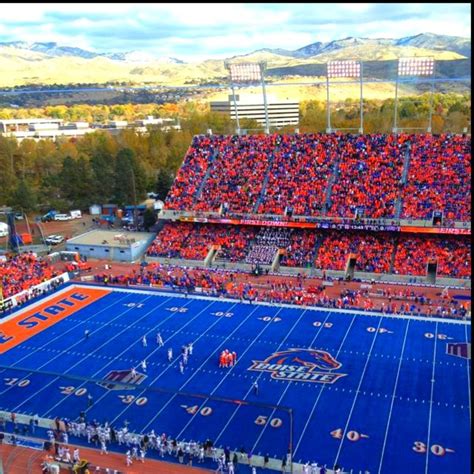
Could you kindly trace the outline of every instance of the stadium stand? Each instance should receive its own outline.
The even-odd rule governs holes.
[[[183,210],[191,208],[196,193],[208,169],[217,146],[221,142],[221,138],[217,136],[195,136],[191,146],[188,150],[184,160],[183,164],[179,170],[172,188],[169,193],[166,200],[166,205],[167,209]]]
[[[470,221],[471,205],[471,138],[466,136],[446,135],[437,136],[427,135],[417,135],[412,144],[407,186],[403,188],[402,195],[403,201],[402,218],[431,219],[434,210],[442,211],[447,220]]]
[[[285,253],[281,256],[280,263],[281,266],[294,267],[304,267],[313,266],[316,250],[315,246],[316,242],[317,234],[313,231],[302,229],[297,229],[292,232],[290,240],[285,250]]]
[[[231,215],[244,214],[248,217],[254,214],[279,215],[326,216],[333,219],[361,216],[372,219],[387,218],[432,219],[434,211],[442,211],[448,223],[457,220],[468,222],[470,217],[470,137],[450,135],[378,134],[364,135],[318,134],[226,136],[195,137],[166,202],[165,208],[195,212],[208,211]],[[318,232],[299,229],[288,231],[284,241],[272,239],[272,230],[232,226],[210,226],[192,227],[176,224],[175,231],[167,225],[149,250],[150,255],[204,260],[212,244],[221,247],[215,258],[234,262],[271,263],[278,249],[283,249],[279,265],[344,271],[350,254],[356,255],[356,271],[426,276],[427,259],[437,258],[439,275],[467,279],[470,274],[470,253],[463,240],[456,237],[434,239],[430,236],[405,237],[395,240],[396,235],[349,231]]]
[[[457,278],[471,278],[471,257],[470,242],[468,238],[462,237],[440,237],[436,236],[424,237],[409,235],[409,236],[400,236],[394,262],[394,273],[398,274],[417,275],[422,275],[426,274],[427,265],[429,261],[434,260],[438,263],[437,271],[439,276],[445,276]]]
[[[263,186],[264,179],[272,151],[280,139],[279,135],[259,136],[261,135],[224,138],[219,148],[219,154],[202,189],[200,196],[198,196],[194,209],[202,211],[219,211],[222,205],[231,212],[252,212],[254,203],[257,201]]]
[[[32,253],[24,253],[9,258],[4,262],[0,262],[0,285],[3,289],[3,297],[7,298],[40,283],[41,283],[59,274],[46,261],[39,258]]]
[[[317,232],[304,229],[277,229],[261,227],[211,224],[167,223],[148,250],[148,256],[204,261],[213,244],[219,249],[216,255],[216,261],[244,262],[251,264],[271,264],[278,250],[284,250],[279,263],[284,267],[314,267],[321,270],[344,271],[351,255],[356,258],[355,270],[361,272],[409,275],[426,275],[428,261],[435,259],[438,263],[438,276],[457,278],[470,278],[471,273],[470,266],[471,258],[469,240],[465,237],[425,237],[409,235],[397,237],[385,232],[376,233],[372,232],[330,230]],[[394,255],[394,265],[392,270],[391,262]],[[316,242],[319,237],[320,243],[316,248]]]
[[[299,135],[283,135],[275,154],[269,172],[269,178],[264,197],[258,208],[259,214],[283,214],[287,207],[292,209],[294,215],[321,215],[325,198],[327,185],[334,159],[337,154],[337,148],[340,141],[338,135],[311,134],[303,134]]]
[[[165,208],[170,209],[218,212],[223,203],[229,212],[252,213],[256,202],[258,213],[282,215],[288,207],[296,215],[322,215],[331,177],[335,180],[330,193],[328,216],[353,217],[359,208],[367,218],[394,218],[396,199],[402,199],[402,217],[430,219],[434,210],[443,210],[447,219],[467,221],[470,215],[470,136],[386,135],[299,134],[295,135],[195,137],[167,199]],[[410,143],[410,155],[407,184],[402,185],[405,149]],[[331,174],[336,167],[336,175]]]
[[[228,225],[205,225],[179,222],[181,223],[167,223],[149,248],[147,254],[153,257],[180,258],[195,260],[203,260],[207,255],[212,245],[216,245],[220,247],[217,257],[233,261],[240,261],[245,259],[245,250],[254,237],[256,232],[256,228],[250,227],[240,227]]]
[[[331,231],[324,238],[320,246],[316,262],[316,267],[321,269],[340,270],[344,270],[350,254],[356,254],[356,270],[365,272],[386,273],[390,272],[390,257],[393,251],[393,243],[391,237],[386,234],[372,234],[361,232],[339,231]]]
[[[349,135],[342,140],[343,148],[338,150],[340,157],[337,177],[331,191],[330,206],[328,212],[328,216],[354,217],[356,210],[362,211],[364,217],[375,218],[390,218],[395,216],[395,209],[394,205],[398,195],[403,166],[403,142],[409,138],[404,134],[399,136],[376,134],[375,135],[355,136]]]

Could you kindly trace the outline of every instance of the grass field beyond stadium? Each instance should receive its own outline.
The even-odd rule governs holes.
[[[470,322],[425,320],[421,318],[365,315],[361,313],[242,303],[229,300],[190,297],[147,291],[72,285],[10,316],[0,326],[1,340],[6,349],[1,350],[0,409],[52,418],[57,416],[73,419],[86,409],[88,419],[106,420],[120,427],[126,419],[132,432],[156,431],[183,440],[213,440],[214,444],[282,458],[292,442],[295,462],[315,461],[330,468],[336,463],[348,471],[378,473],[470,473],[470,360],[465,354],[470,338]],[[218,368],[218,355],[224,349],[237,352],[237,364],[231,368]],[[178,369],[182,345],[193,342],[193,352],[183,374]],[[292,408],[294,426],[291,439],[289,411],[280,407]],[[160,349],[155,341],[159,330],[165,345]],[[170,364],[167,359],[167,348],[173,347],[174,357]],[[136,379],[129,378],[132,366],[139,372]],[[147,359],[146,374],[140,367],[140,361]],[[147,347],[143,347],[142,336],[147,334]],[[88,394],[92,395],[92,406],[88,407]],[[251,385],[258,381],[258,394]],[[83,336],[86,329],[91,333],[87,339]]]

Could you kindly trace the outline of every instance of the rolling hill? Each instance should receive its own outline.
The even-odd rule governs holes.
[[[210,60],[194,63],[187,63],[175,58],[157,58],[139,51],[121,53],[93,52],[79,48],[59,45],[55,43],[29,43],[17,41],[6,43],[0,43],[0,87],[12,87],[25,85],[82,84],[104,84],[114,82],[121,82],[137,84],[157,84],[171,86],[202,83],[207,81],[223,81],[227,76],[223,60]],[[346,38],[325,43],[316,42],[293,51],[282,49],[264,49],[228,58],[234,62],[249,61],[267,61],[268,76],[274,78],[297,75],[319,76],[327,60],[343,59],[356,59],[372,62],[393,61],[400,57],[419,56],[431,56],[443,63],[447,61],[460,62],[466,65],[460,68],[460,72],[468,75],[470,66],[471,44],[470,39],[466,38],[436,35],[428,33],[396,39]]]

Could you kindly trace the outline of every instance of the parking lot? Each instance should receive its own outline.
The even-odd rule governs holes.
[[[79,219],[75,219],[66,221],[35,222],[35,218],[40,216],[28,216],[28,220],[20,220],[15,222],[17,234],[27,233],[31,233],[33,241],[33,244],[43,244],[42,237],[46,238],[51,235],[59,235],[64,237],[64,242],[53,247],[56,249],[61,251],[65,246],[65,241],[70,238],[78,235],[90,229],[92,225],[92,216],[83,213],[83,217]],[[5,249],[7,245],[7,237],[0,237],[0,248]]]

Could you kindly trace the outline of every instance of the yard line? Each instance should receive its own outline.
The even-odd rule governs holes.
[[[381,474],[387,439],[394,405],[401,367],[403,362],[403,357],[410,323],[410,319],[406,326],[403,342],[401,350],[397,372],[392,397],[387,423],[382,449],[378,473]]]
[[[293,453],[293,458],[295,458],[298,449],[313,415],[314,411],[316,408],[320,398],[326,387],[326,385],[323,385],[314,404],[306,423],[301,433]],[[335,357],[337,359],[340,352],[348,335],[353,324],[356,318],[355,316],[354,316],[346,332],[342,341],[341,342]]]
[[[379,331],[383,318],[381,317],[378,324],[377,329],[373,338],[361,376],[359,382],[353,402],[348,416],[346,422],[343,433],[346,433],[349,425],[352,414],[358,398],[360,389],[362,385],[373,348],[379,334]],[[335,466],[338,460],[346,437],[344,435],[340,442],[339,446],[334,463],[332,464]]]
[[[469,362],[470,358],[466,358],[467,379],[468,381],[468,401],[469,415],[469,421],[471,427],[471,402],[470,404],[471,396],[470,377]],[[467,325],[465,325],[465,329],[466,341],[467,344],[471,344],[469,342],[468,332],[467,329]]]
[[[243,356],[266,329],[271,325],[271,321],[264,325],[263,329],[258,333],[254,340],[249,346],[239,357],[239,359],[235,365],[231,367],[227,373],[221,380],[221,381],[215,388],[211,394],[212,395],[228,376],[232,373],[234,369],[239,363]],[[212,353],[194,373],[177,391],[181,391],[189,382],[201,369],[211,358],[216,356]],[[177,395],[176,393],[160,410],[150,421],[143,429],[143,431],[150,426],[163,411],[171,402]],[[232,332],[222,343],[222,344],[229,339],[250,317],[260,306],[256,306],[248,315]],[[191,418],[190,421],[194,419],[204,405],[210,398],[206,398],[206,399],[196,412]],[[283,308],[280,308],[272,319],[272,320],[278,315]],[[178,439],[178,436],[174,437]]]
[[[88,378],[94,378],[102,371],[107,367],[115,362],[117,358],[119,358],[131,348],[129,344],[125,349],[106,364]],[[162,325],[174,316],[172,312],[169,316],[164,319],[158,324],[148,331],[145,335],[148,335],[153,332]],[[43,418],[55,408],[62,403],[68,398],[74,395],[71,393],[62,399],[53,406],[48,409],[48,411],[43,414]],[[172,298],[168,298],[168,299],[158,306],[154,308],[137,321],[141,321],[142,319],[153,311],[167,303]],[[76,388],[80,388],[87,384],[87,382],[83,382]],[[105,392],[103,396],[98,399],[95,403],[101,400],[109,392]],[[141,340],[143,336],[140,336],[133,344],[137,343]],[[189,320],[183,327],[186,327],[193,320]],[[209,303],[201,312],[201,313],[205,311],[210,305]],[[127,326],[124,330],[119,333],[120,334],[129,329]],[[192,301],[188,301],[184,306],[185,306]],[[156,348],[153,352],[158,349],[160,348]],[[86,412],[89,410],[85,410]],[[82,362],[83,360],[79,361]]]
[[[86,359],[81,359],[76,363],[69,367],[65,374],[88,358],[91,355],[95,353],[110,342],[127,330],[127,328],[117,333],[111,338],[99,346],[93,351],[89,355]],[[44,390],[51,385],[61,377],[56,377],[56,378],[43,387],[16,407],[15,407],[13,411],[17,411],[19,407]],[[36,370],[39,370],[54,360],[61,356],[64,353],[62,352],[56,356],[49,360],[44,364],[37,368]],[[134,322],[134,324],[142,320],[156,308],[154,308],[146,313],[139,319]],[[125,311],[114,318],[111,322],[115,321],[116,319],[120,317],[124,314],[130,311],[135,308],[130,308]],[[72,345],[69,349],[70,349],[77,345],[82,343],[84,341],[80,340],[78,342]],[[92,334],[100,330],[104,329],[103,327],[94,331],[90,333]],[[152,296],[148,296],[143,302],[149,300]],[[159,307],[166,303],[165,301],[157,307]]]
[[[49,340],[41,346],[37,348],[31,352],[30,351],[24,356],[14,362],[15,365],[39,351],[43,349],[58,339],[62,338],[65,335],[72,331],[76,330],[80,325],[88,322],[96,316],[104,311],[108,310],[115,305],[121,302],[125,299],[127,295],[121,298],[95,313],[86,319],[80,322],[71,328],[55,337]],[[32,372],[22,377],[20,381],[27,377],[32,375],[34,373]],[[0,392],[0,395],[2,395],[12,387]],[[12,370],[16,366],[12,365]],[[7,369],[3,369],[4,373]]]
[[[426,447],[426,455],[425,470],[425,474],[428,474],[428,469],[430,449],[431,424],[432,418],[433,397],[435,381],[436,352],[437,341],[438,337],[438,322],[436,322],[434,344],[432,368],[431,385],[430,404],[428,426],[428,433]]]
[[[265,432],[270,422],[276,411],[276,408],[274,408],[271,414],[268,418],[268,422],[264,426],[261,432],[253,446],[250,452],[255,452],[256,447],[261,438]],[[316,340],[328,319],[331,313],[327,312],[326,318],[319,328],[316,334],[309,345],[308,344],[308,349],[310,349]],[[284,391],[279,399],[275,405],[279,405],[290,387],[294,381],[290,381],[287,385]]]
[[[279,345],[275,351],[278,352],[290,335],[296,326],[301,320],[308,309],[305,309],[297,320],[291,328],[283,340]],[[224,427],[218,435],[214,441],[215,446],[219,439],[225,431],[232,420],[237,413],[241,405],[238,405]],[[252,385],[243,398],[244,401],[252,391]],[[253,382],[257,382],[264,373],[265,372],[261,372]],[[217,386],[212,393],[211,391],[211,395],[217,390]],[[183,429],[180,435],[185,430]],[[252,346],[249,346],[248,350]],[[197,412],[194,416],[196,416]]]
[[[167,342],[172,339],[179,334],[180,334],[183,329],[190,324],[199,317],[202,313],[208,309],[217,302],[211,301],[204,309],[199,312],[190,320],[178,330],[174,332],[174,334],[165,341],[163,342]],[[154,383],[168,370],[174,365],[174,363],[170,363],[160,372],[158,376],[153,379],[149,384],[148,388]],[[206,334],[213,327],[225,318],[216,318],[216,321],[205,330],[193,343],[193,344]],[[110,423],[111,425],[126,411],[133,405],[131,404],[125,407]],[[146,387],[140,394],[136,396],[136,400],[137,399],[144,395],[148,389]],[[111,393],[106,391],[97,401],[98,402]],[[147,358],[151,357],[154,353],[160,349],[160,347],[157,347],[149,354]],[[228,310],[232,309],[238,303],[234,303]],[[176,358],[177,361],[180,358]]]

